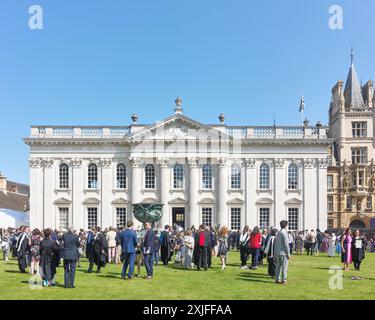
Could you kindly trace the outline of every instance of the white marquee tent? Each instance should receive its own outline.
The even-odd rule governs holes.
[[[21,212],[8,209],[4,209],[0,208],[0,228],[9,228],[7,227],[17,228],[23,225],[29,226],[29,213],[27,212]]]

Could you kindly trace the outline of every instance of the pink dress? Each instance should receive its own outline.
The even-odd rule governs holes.
[[[350,236],[345,236],[345,239],[343,243],[344,245],[345,252],[346,253],[342,252],[342,263],[352,263],[352,237]]]

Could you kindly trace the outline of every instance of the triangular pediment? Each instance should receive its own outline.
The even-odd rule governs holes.
[[[258,205],[264,205],[268,204],[269,205],[273,203],[273,200],[269,198],[262,198],[256,201],[257,206]]]
[[[285,205],[294,204],[301,204],[302,202],[302,201],[296,198],[291,198],[293,199],[290,199],[284,202]]]
[[[186,204],[187,202],[187,201],[179,197],[175,198],[169,201],[168,204]]]
[[[91,197],[86,199],[81,203],[84,205],[95,205],[100,204],[100,200],[96,198]]]
[[[204,198],[197,203],[201,204],[215,204],[215,200],[211,198]]]
[[[115,199],[110,203],[113,205],[124,205],[128,204],[128,201],[125,199],[121,197],[116,199]]]
[[[156,140],[185,140],[201,138],[202,139],[230,139],[230,137],[225,133],[180,114],[176,114],[165,119],[147,127],[132,134],[128,139],[133,141]]]

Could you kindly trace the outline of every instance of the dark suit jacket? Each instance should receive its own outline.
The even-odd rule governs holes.
[[[63,238],[63,247],[62,258],[65,260],[78,260],[79,255],[78,253],[78,249],[80,245],[80,243],[77,235],[76,235],[71,232],[68,232],[63,235],[62,240]]]
[[[144,252],[145,252],[149,251],[150,255],[152,253],[154,253],[155,248],[155,234],[153,230],[151,229],[149,229],[146,233],[143,244]]]
[[[121,240],[122,253],[135,253],[135,249],[137,245],[137,236],[135,231],[130,229],[125,229],[121,234],[120,238]]]

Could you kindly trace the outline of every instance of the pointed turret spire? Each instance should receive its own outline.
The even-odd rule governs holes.
[[[354,66],[354,56],[353,49],[352,47],[351,54],[351,65],[346,83],[344,93],[345,103],[345,107],[348,108],[360,108],[364,107],[364,101],[363,99],[361,86]]]

